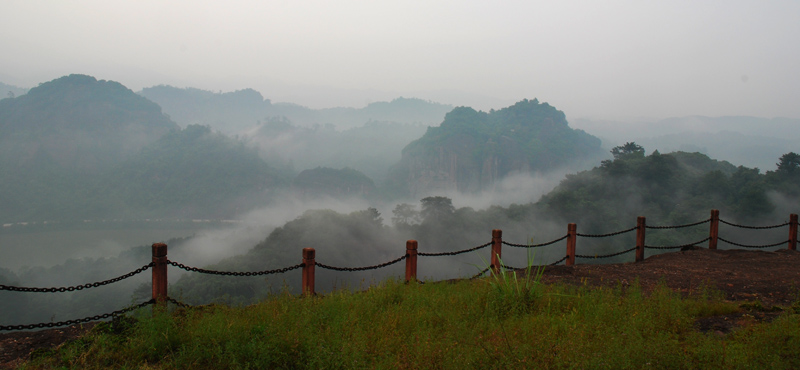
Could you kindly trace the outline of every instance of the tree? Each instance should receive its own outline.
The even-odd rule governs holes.
[[[782,174],[789,175],[800,173],[800,155],[793,152],[789,152],[781,156],[780,160],[777,164],[777,172]]]
[[[398,204],[392,212],[394,216],[392,219],[393,224],[397,226],[402,225],[406,226],[417,223],[419,220],[420,215],[415,206],[407,203]]]
[[[641,158],[643,158],[645,153],[645,149],[639,145],[634,142],[627,142],[623,145],[612,148],[611,152],[615,159]]]
[[[455,209],[450,198],[439,196],[432,196],[421,199],[422,207],[421,216],[425,221],[442,220],[454,214],[455,213]]]

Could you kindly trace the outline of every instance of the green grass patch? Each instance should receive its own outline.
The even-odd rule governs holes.
[[[137,322],[115,329],[103,324],[83,338],[52,352],[39,354],[24,367],[30,369],[188,369],[481,369],[514,368],[561,369],[693,369],[800,368],[800,316],[788,308],[773,322],[744,326],[725,336],[698,332],[693,325],[696,318],[744,311],[738,304],[724,301],[714,292],[685,298],[663,286],[646,295],[635,284],[623,289],[538,284],[535,273],[528,279],[502,275],[471,281],[407,284],[391,280],[357,293],[340,291],[307,299],[282,293],[255,305],[239,308],[217,305],[152,313],[146,309],[139,313]]]

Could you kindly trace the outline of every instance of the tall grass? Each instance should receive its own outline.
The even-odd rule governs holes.
[[[101,325],[85,337],[28,363],[25,368],[116,369],[495,369],[503,368],[580,369],[663,369],[800,368],[800,316],[789,309],[773,322],[744,327],[726,336],[700,333],[693,326],[698,316],[720,315],[742,310],[737,305],[712,294],[685,298],[662,286],[645,295],[636,283],[624,289],[541,284],[535,273],[525,278],[510,274],[470,281],[410,284],[389,280],[360,293],[341,291],[306,299],[283,293],[257,304],[240,309],[217,305],[166,312],[143,310],[138,321],[128,328],[111,330],[109,325]]]

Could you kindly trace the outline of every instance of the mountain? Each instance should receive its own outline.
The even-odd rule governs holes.
[[[1,160],[9,165],[28,166],[38,162],[52,162],[66,169],[91,172],[108,166],[138,151],[170,131],[180,128],[163,113],[158,105],[136,94],[117,82],[96,79],[90,76],[72,74],[37,86],[24,95],[14,98],[0,100],[0,141],[2,145]]]
[[[164,85],[142,89],[139,94],[159,104],[170,117],[184,127],[193,124],[205,125],[227,133],[237,133],[253,126],[259,121],[270,115],[271,102],[254,89],[246,89],[223,93],[218,93],[192,88],[182,89]]]
[[[474,192],[491,188],[500,179],[512,173],[525,173],[544,172],[591,159],[601,154],[600,140],[580,130],[572,130],[566,121],[564,113],[546,103],[526,99],[506,108],[486,113],[467,107],[458,107],[449,112],[439,127],[430,127],[423,137],[407,145],[402,152],[402,160],[391,169],[390,180],[398,191],[417,198],[432,193],[455,190],[466,192]]]
[[[290,103],[273,103],[254,90],[247,89],[224,93],[207,91],[193,88],[183,88],[161,85],[143,89],[139,94],[161,105],[166,113],[182,126],[193,124],[207,125],[226,133],[240,133],[258,123],[275,119],[286,119],[297,125],[307,127],[318,125],[332,124],[340,129],[356,128],[370,121],[378,121],[432,125],[437,124],[452,107],[450,106],[420,99],[399,97],[389,102],[373,102],[362,108],[348,108],[342,107],[319,109],[313,109]]]
[[[267,165],[253,148],[204,126],[190,125],[183,130],[161,111],[161,107],[116,82],[100,80],[84,75],[71,75],[38,85],[23,96],[0,100],[0,168],[4,176],[0,179],[0,222],[113,218],[229,218],[265,203],[275,190],[287,187],[289,176]]]

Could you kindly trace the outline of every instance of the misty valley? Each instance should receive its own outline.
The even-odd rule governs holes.
[[[645,216],[652,225],[680,225],[707,219],[710,209],[718,209],[728,220],[757,225],[783,223],[800,208],[800,156],[796,152],[798,119],[742,117],[684,117],[632,125],[628,123],[567,119],[567,113],[543,101],[522,99],[513,105],[488,112],[404,97],[359,108],[312,109],[290,103],[271,102],[252,88],[226,93],[159,85],[135,93],[121,84],[84,75],[68,75],[27,90],[7,85],[0,107],[0,285],[50,287],[78,285],[117,277],[151,262],[151,243],[166,242],[170,259],[191,266],[224,271],[262,271],[300,264],[302,248],[316,248],[316,261],[335,266],[370,266],[403,256],[406,240],[418,240],[420,252],[450,252],[489,243],[492,229],[502,229],[505,241],[532,244],[562,238],[571,222],[583,233],[598,234],[635,227],[637,216]],[[23,294],[0,290],[0,324],[22,324],[79,318],[116,310],[151,297],[149,274],[141,274],[116,284],[64,294]],[[264,277],[235,278],[194,274],[171,268],[168,295],[188,304],[224,303],[243,306],[282,292],[299,293],[301,275],[296,271]],[[420,278],[435,280],[470,277],[487,267],[488,253],[468,253],[447,259],[419,259]],[[317,272],[317,290],[362,289],[389,276],[403,276],[402,264],[371,272]],[[564,256],[563,247],[543,249],[531,256],[519,249],[502,252],[509,265],[548,264]],[[702,239],[705,231],[652,230],[647,239],[655,246]],[[633,234],[610,240],[587,240],[579,246],[600,254],[634,244]],[[782,231],[767,232],[758,238],[782,238]],[[744,232],[736,240],[761,242]],[[631,257],[621,256],[602,263],[629,261]]]

